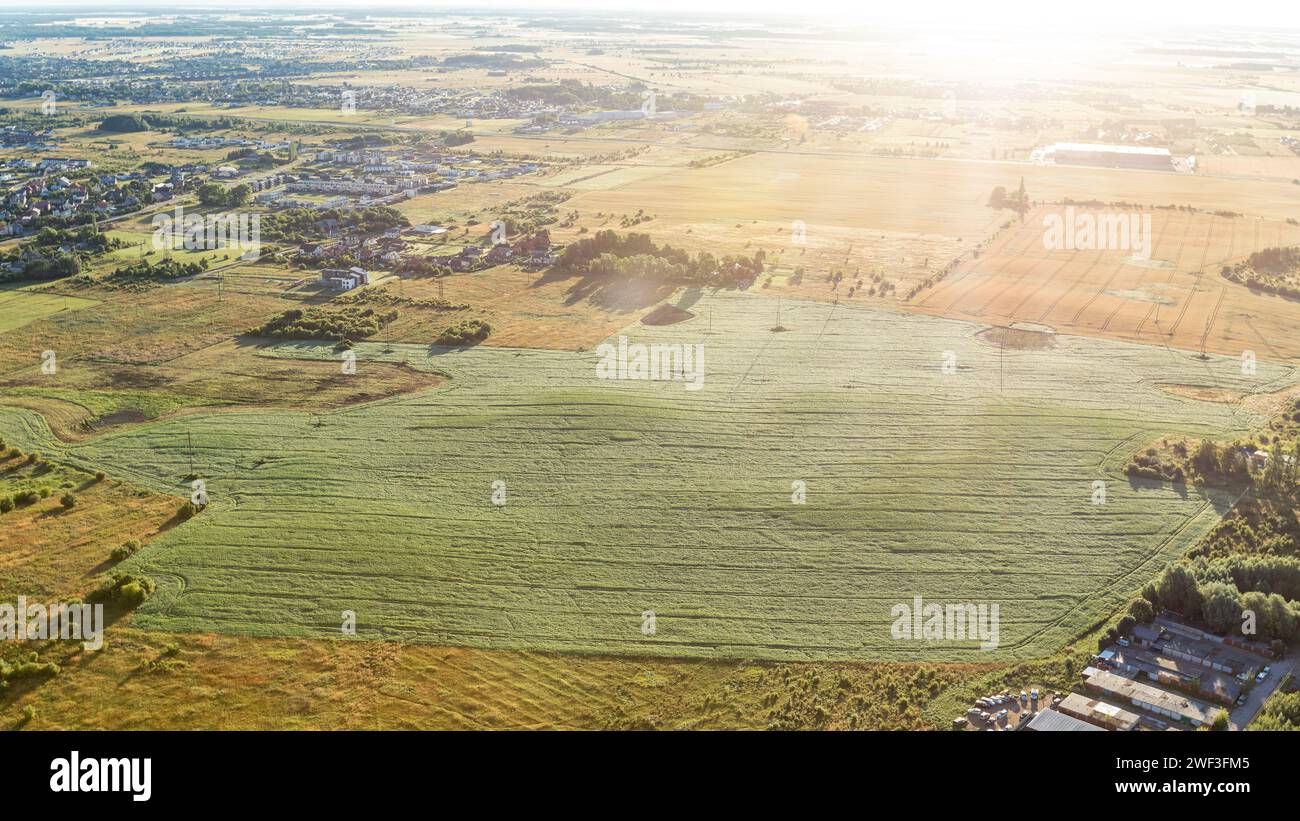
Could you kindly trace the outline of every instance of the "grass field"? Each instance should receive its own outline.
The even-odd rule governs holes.
[[[22,288],[0,286],[0,333],[11,331],[24,326],[36,320],[65,311],[76,310],[95,305],[96,300],[37,292]]]
[[[1118,478],[1128,452],[1163,433],[1240,431],[1256,419],[1236,407],[1173,396],[1159,384],[1197,384],[1251,393],[1294,378],[1291,369],[1261,364],[1258,375],[1244,378],[1235,359],[1198,360],[1147,347],[1065,337],[1047,350],[1000,352],[962,322],[805,302],[785,303],[778,334],[771,300],[723,294],[688,303],[698,317],[675,326],[629,328],[633,342],[702,343],[707,352],[705,389],[686,392],[682,382],[619,382],[594,379],[594,354],[478,348],[456,353],[419,346],[358,344],[358,373],[382,359],[452,373],[443,388],[317,416],[287,412],[196,414],[63,447],[47,440],[41,448],[83,466],[110,464],[127,479],[159,491],[187,494],[191,436],[195,471],[206,477],[212,504],[200,517],[157,540],[131,562],[160,580],[159,593],[135,617],[139,628],[336,637],[344,609],[357,612],[359,636],[470,646],[672,656],[808,659],[988,661],[1048,654],[1105,616],[1160,566],[1207,530],[1230,500]],[[995,602],[1001,606],[1001,649],[982,654],[969,642],[903,643],[890,638],[891,608],[917,595],[939,602]],[[21,411],[0,411],[0,429],[39,439],[42,427]],[[317,359],[336,358],[328,346],[299,342],[260,352]],[[507,505],[491,505],[492,482],[507,482]],[[1107,504],[1092,505],[1094,480],[1107,480]],[[807,505],[790,503],[795,480],[807,482]],[[641,634],[645,610],[657,613],[657,633]],[[955,373],[940,369],[947,350],[955,357]]]

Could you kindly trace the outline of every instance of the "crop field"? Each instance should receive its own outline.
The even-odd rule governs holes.
[[[1265,363],[1249,378],[1231,357],[1202,360],[1146,346],[1062,336],[1044,350],[1003,351],[982,341],[973,325],[921,316],[800,301],[783,303],[778,334],[773,301],[743,294],[685,295],[681,303],[697,316],[677,325],[625,329],[632,343],[704,344],[705,377],[700,391],[679,382],[595,379],[596,354],[480,347],[456,352],[419,345],[357,344],[358,375],[382,361],[451,374],[441,388],[322,414],[288,412],[194,413],[68,445],[57,443],[31,411],[0,409],[0,427],[11,439],[88,469],[107,464],[114,475],[159,492],[189,494],[190,464],[206,481],[211,504],[199,517],[162,535],[128,563],[159,580],[159,592],[135,615],[135,627],[317,637],[338,636],[343,610],[355,611],[359,637],[496,648],[716,658],[989,661],[1048,654],[1111,612],[1167,559],[1180,553],[1214,523],[1232,499],[1119,476],[1130,451],[1162,434],[1223,435],[1259,421],[1244,408],[1172,395],[1162,384],[1197,385],[1252,394],[1294,378],[1292,369]],[[891,608],[916,596],[939,603],[992,602],[1001,606],[999,649],[981,653],[972,642],[906,642],[890,637]],[[287,343],[258,351],[282,359],[338,360],[328,344]],[[505,505],[492,504],[493,482],[505,482]],[[806,504],[793,503],[794,482],[806,483]],[[656,614],[654,634],[642,633],[645,610]],[[1094,504],[1096,480],[1106,483],[1105,504]]]
[[[1045,250],[1043,216],[1056,208],[1039,208],[1029,214],[1023,224],[1002,233],[978,259],[967,259],[954,273],[913,300],[908,308],[938,315],[1001,324],[1019,322],[1050,326],[1058,331],[1168,345],[1194,351],[1206,350],[1237,357],[1250,350],[1258,357],[1290,362],[1300,358],[1300,337],[1293,332],[1300,305],[1283,297],[1257,292],[1219,277],[1222,265],[1239,261],[1258,249],[1300,243],[1300,226],[1278,221],[1161,210],[1151,212],[1151,259],[1134,259],[1131,250]]]
[[[22,327],[36,320],[65,311],[73,311],[95,305],[96,300],[38,292],[21,288],[0,288],[0,333],[8,332]]]

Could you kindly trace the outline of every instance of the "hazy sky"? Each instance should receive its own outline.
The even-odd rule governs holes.
[[[48,11],[64,7],[124,10],[146,7],[164,12],[202,9],[319,10],[338,8],[367,9],[434,9],[451,8],[473,12],[509,9],[560,9],[634,12],[640,9],[689,16],[709,13],[740,17],[762,14],[792,17],[833,16],[842,19],[906,22],[924,21],[947,28],[962,24],[1013,24],[1028,28],[1078,25],[1082,28],[1122,30],[1165,26],[1176,28],[1191,23],[1300,28],[1300,3],[1295,0],[983,0],[922,0],[918,2],[817,0],[580,0],[371,0],[190,0],[81,0],[23,9],[29,11]]]

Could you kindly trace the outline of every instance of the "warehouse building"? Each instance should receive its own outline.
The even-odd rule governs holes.
[[[1056,143],[1048,151],[1055,163],[1158,170],[1173,170],[1172,157],[1168,149],[1143,146],[1067,143]]]
[[[1129,702],[1141,709],[1198,727],[1211,724],[1217,708],[1204,703],[1192,700],[1182,695],[1128,679],[1107,671],[1094,671],[1085,682],[1085,687],[1091,691]]]
[[[1046,710],[1038,713],[1028,723],[1025,728],[1028,731],[1038,732],[1047,731],[1105,731],[1101,728],[1053,710]]]
[[[1066,715],[1107,730],[1127,731],[1136,730],[1140,717],[1115,705],[1076,693],[1070,693],[1057,705],[1056,710]]]

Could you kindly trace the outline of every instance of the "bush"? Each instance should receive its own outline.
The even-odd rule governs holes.
[[[125,560],[136,553],[141,548],[141,544],[138,540],[132,539],[113,549],[110,556],[113,561],[118,562]]]
[[[118,588],[116,597],[118,602],[128,608],[133,608],[138,606],[144,602],[148,595],[142,586],[138,581],[131,581]]]
[[[381,314],[371,308],[349,307],[334,309],[319,307],[307,307],[287,310],[269,319],[262,325],[249,329],[246,333],[250,335],[286,339],[312,339],[336,341],[367,338],[379,332],[381,328],[396,319],[398,315],[396,310]]]
[[[451,347],[472,344],[483,341],[490,335],[491,329],[489,323],[480,319],[468,319],[460,322],[444,330],[434,342],[438,345]]]
[[[149,577],[128,574],[115,571],[112,576],[88,596],[86,600],[93,603],[114,603],[130,609],[144,602],[156,589],[155,583]]]
[[[199,513],[202,508],[190,501],[186,501],[179,506],[176,516],[182,521],[188,520]]]
[[[77,504],[77,499],[75,495],[71,493],[65,493],[60,498],[60,503],[65,510],[73,508]]]
[[[41,497],[35,490],[27,489],[14,493],[12,497],[12,502],[15,507],[23,506],[33,504]]]
[[[106,477],[105,471],[96,471],[95,476],[96,481],[103,481]]]
[[[7,513],[15,509],[15,503],[13,499],[8,497],[0,498],[0,514]]]
[[[1229,728],[1229,715],[1226,710],[1220,709],[1215,715],[1210,726],[1210,731],[1227,731]]]

